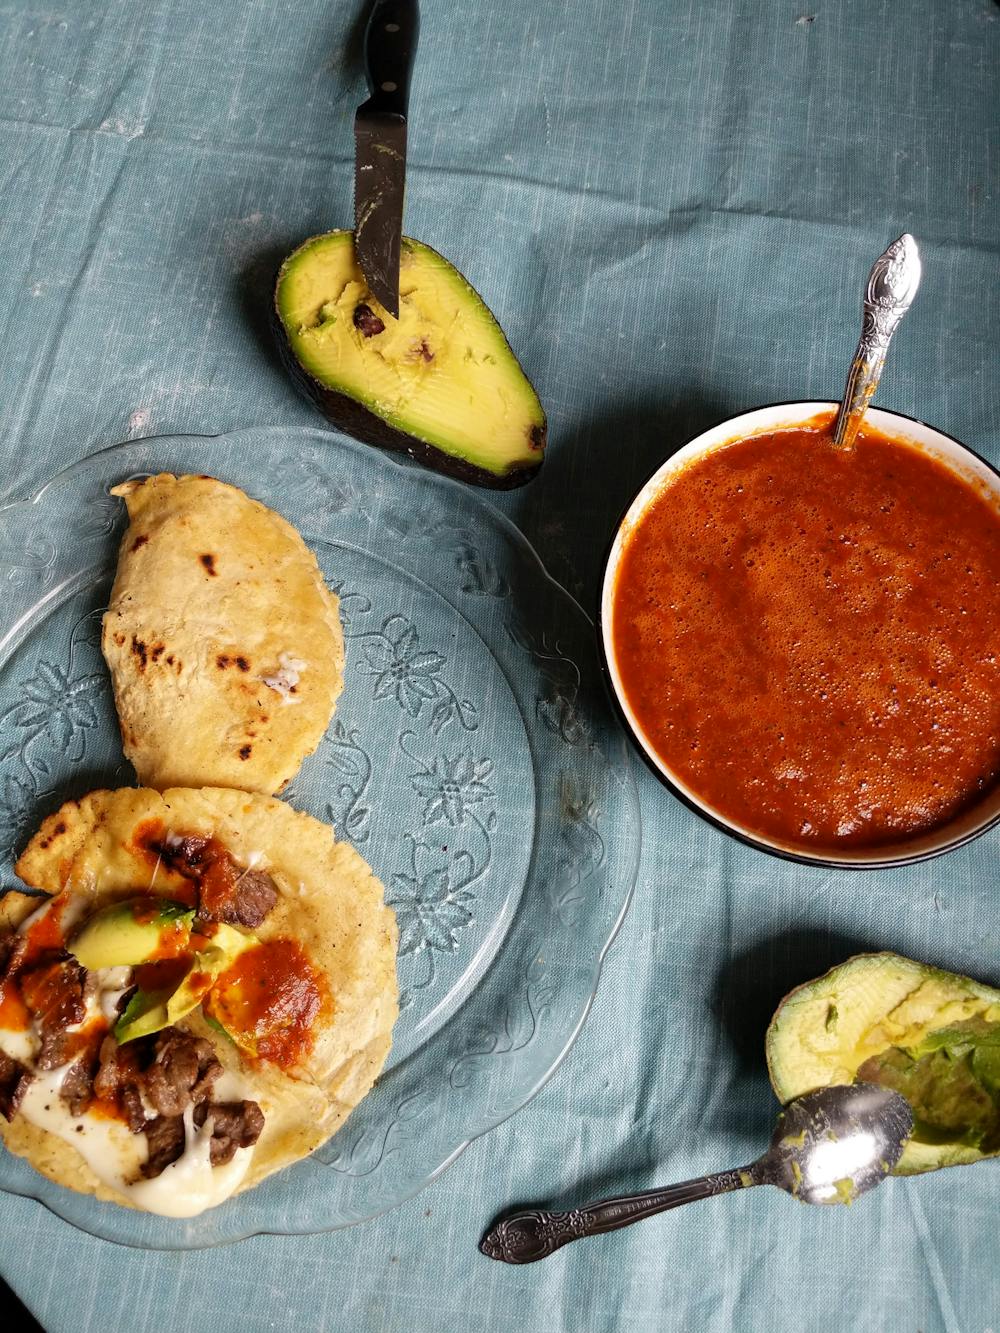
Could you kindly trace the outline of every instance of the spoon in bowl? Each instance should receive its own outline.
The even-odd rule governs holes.
[[[864,298],[862,332],[848,375],[843,396],[834,425],[834,446],[847,450],[853,447],[862,419],[879,382],[891,338],[915,297],[921,277],[921,264],[916,242],[910,234],[904,233],[876,260],[869,275]]]
[[[792,1101],[781,1112],[768,1151],[747,1167],[717,1173],[652,1191],[598,1201],[567,1211],[526,1210],[503,1218],[488,1231],[478,1246],[484,1255],[511,1264],[530,1263],[546,1257],[571,1241],[616,1230],[671,1208],[738,1189],[765,1184],[775,1185],[806,1204],[849,1203],[881,1182],[899,1160],[913,1127],[913,1113],[907,1101],[898,1092],[872,1084],[859,1083],[818,1089]]]

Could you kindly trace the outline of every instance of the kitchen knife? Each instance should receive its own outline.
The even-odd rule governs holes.
[[[399,261],[404,199],[408,94],[419,29],[418,0],[376,0],[365,31],[364,54],[370,97],[358,109],[355,120],[355,252],[365,280],[378,303],[396,319],[399,313]]]

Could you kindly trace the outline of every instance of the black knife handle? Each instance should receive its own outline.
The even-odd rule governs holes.
[[[406,116],[410,84],[419,33],[419,13],[418,0],[376,0],[366,27],[364,45],[366,75],[371,95],[364,108],[369,111]]]

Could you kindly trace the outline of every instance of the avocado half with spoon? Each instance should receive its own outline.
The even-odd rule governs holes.
[[[858,1081],[881,1084],[899,1091],[911,1104],[916,1125],[894,1174],[915,1174],[947,1166],[967,1164],[1000,1155],[1000,991],[970,979],[890,953],[859,955],[790,993],[779,1005],[766,1034],[766,1053],[771,1082],[782,1104],[816,1088]]]
[[[355,257],[352,231],[340,230],[310,238],[285,260],[278,274],[274,305],[279,345],[292,378],[335,426],[371,444],[406,453],[427,466],[478,485],[506,490],[529,481],[541,465],[546,441],[546,417],[537,396],[491,312],[461,273],[430,247],[404,236],[400,248],[400,319],[393,319],[371,295]]]

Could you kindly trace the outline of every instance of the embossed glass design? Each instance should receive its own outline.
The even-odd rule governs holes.
[[[0,509],[0,572],[5,588],[0,641],[0,886],[13,886],[12,860],[45,814],[89,789],[135,783],[122,756],[110,686],[100,653],[100,618],[108,596],[124,513],[107,488],[129,477],[162,471],[210,473],[241,486],[294,522],[316,553],[325,577],[340,598],[347,653],[345,688],[326,736],[283,797],[331,824],[373,864],[398,915],[401,1011],[389,1064],[375,1088],[337,1135],[308,1159],[199,1218],[175,1222],[85,1198],[50,1183],[9,1153],[0,1151],[0,1188],[35,1198],[92,1235],[130,1245],[184,1249],[224,1243],[258,1233],[309,1233],[357,1223],[402,1202],[440,1173],[468,1143],[529,1101],[562,1059],[588,1011],[603,957],[628,905],[639,857],[639,815],[628,750],[602,688],[592,625],[574,601],[550,579],[517,529],[473,491],[326,431],[272,428],[215,437],[165,437],[116,445],[60,473],[35,498]]]

